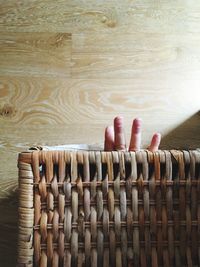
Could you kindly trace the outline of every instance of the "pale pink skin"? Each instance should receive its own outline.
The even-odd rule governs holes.
[[[120,150],[127,150],[127,146],[126,146],[124,129],[123,122],[123,117],[119,116],[114,119],[114,126],[115,127],[111,126],[106,127],[105,131],[105,135],[104,146],[105,151]],[[131,151],[136,151],[141,149],[141,128],[142,124],[141,119],[137,118],[133,120],[130,144],[128,150]],[[150,151],[154,152],[158,150],[159,148],[160,143],[161,139],[161,134],[159,133],[155,133],[152,138],[151,142],[148,148],[146,148]]]

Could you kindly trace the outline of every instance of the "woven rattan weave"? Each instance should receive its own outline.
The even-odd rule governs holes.
[[[200,266],[200,153],[196,150],[191,151],[163,150],[154,153],[144,150],[134,152],[70,151],[64,150],[60,151],[32,151],[20,153],[18,162],[19,172],[19,230],[18,253],[18,266],[88,266],[118,266],[150,266],[154,267],[161,266],[171,267],[176,266]]]

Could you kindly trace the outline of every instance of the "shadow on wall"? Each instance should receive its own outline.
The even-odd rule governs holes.
[[[200,148],[200,111],[197,112],[197,113],[192,116],[187,120],[179,126],[173,130],[167,135],[162,138],[161,144],[160,148],[163,149],[193,149]]]
[[[1,216],[0,235],[0,252],[1,250],[0,257],[0,266],[8,267],[15,266],[16,266],[17,252],[17,248],[18,220],[18,193],[16,189],[16,186],[14,186],[11,191],[11,192],[8,197],[0,200],[0,212]]]

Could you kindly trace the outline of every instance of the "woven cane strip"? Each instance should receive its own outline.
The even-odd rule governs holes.
[[[18,262],[19,266],[115,266],[119,267],[124,266],[200,266],[200,153],[196,151],[160,151],[153,153],[145,150],[134,152],[123,152],[115,151],[111,152],[91,151],[87,152],[53,151],[36,151],[28,153],[21,153],[19,157],[19,229]]]
[[[20,160],[27,155],[21,154],[21,157],[19,157],[18,167],[19,169],[19,210],[18,208],[19,214],[19,221],[18,225],[19,225],[18,231],[19,236],[18,245],[18,264],[22,266],[32,266],[33,262],[33,229],[34,221],[33,198],[33,174],[31,164],[24,162]]]

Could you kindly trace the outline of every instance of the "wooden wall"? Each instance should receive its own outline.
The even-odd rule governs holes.
[[[119,114],[125,116],[128,139],[132,119],[137,116],[141,117],[144,123],[143,132],[143,146],[146,147],[154,131],[160,131],[163,136],[162,147],[168,148],[173,147],[199,147],[200,119],[199,113],[200,91],[200,2],[193,0],[144,0],[140,1],[120,0],[99,1],[63,0],[23,0],[19,1],[11,0],[0,0],[0,188],[0,266],[14,266],[16,258],[17,218],[17,159],[17,153],[33,145],[51,145],[73,143],[102,143],[104,127],[112,122],[113,117]]]

